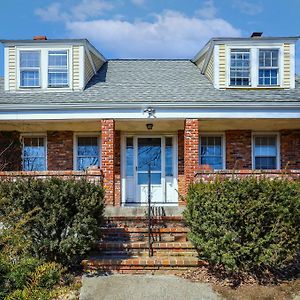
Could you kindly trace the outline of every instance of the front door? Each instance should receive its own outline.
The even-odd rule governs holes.
[[[149,167],[151,174],[151,202],[158,205],[165,204],[177,204],[178,195],[177,194],[177,150],[175,146],[176,142],[175,136],[126,136],[124,140],[125,146],[123,158],[124,165],[123,168],[122,185],[123,203],[127,205],[146,205],[148,200]]]

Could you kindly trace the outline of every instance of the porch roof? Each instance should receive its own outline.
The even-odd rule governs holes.
[[[174,104],[179,103],[183,104],[212,103],[224,103],[230,105],[236,103],[277,103],[277,104],[290,102],[296,104],[300,104],[300,77],[296,76],[296,88],[288,90],[275,89],[217,90],[204,75],[200,74],[200,70],[189,60],[163,59],[123,59],[121,60],[110,60],[102,66],[98,72],[91,80],[84,91],[65,92],[41,91],[8,92],[4,91],[4,79],[0,77],[0,105],[3,108],[8,108],[15,105],[31,105],[33,106],[65,104],[64,105],[87,104],[146,104]]]

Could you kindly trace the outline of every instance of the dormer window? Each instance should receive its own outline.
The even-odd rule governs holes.
[[[48,54],[48,87],[67,87],[69,86],[68,79],[68,51],[64,50],[62,51],[49,51]]]
[[[230,75],[230,85],[233,86],[249,86],[250,84],[250,53],[249,49],[231,49],[231,54]]]
[[[259,85],[278,85],[279,63],[278,65],[279,50],[277,49],[260,49],[259,52]]]
[[[36,87],[40,87],[40,51],[20,51],[20,87],[24,87],[24,88],[28,87],[32,88]]]

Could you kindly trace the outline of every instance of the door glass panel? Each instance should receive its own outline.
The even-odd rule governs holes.
[[[134,166],[133,167],[134,157],[133,140],[133,138],[132,137],[128,137],[126,140],[126,176],[133,176]]]
[[[165,144],[165,172],[166,176],[173,176],[173,148],[172,137],[166,137]]]
[[[141,185],[147,185],[148,183],[148,173],[139,173],[138,176],[138,184]],[[151,184],[161,184],[161,173],[151,173]]]
[[[159,138],[139,138],[138,141],[138,171],[148,171],[148,167],[150,163],[151,171],[161,171],[161,139]]]

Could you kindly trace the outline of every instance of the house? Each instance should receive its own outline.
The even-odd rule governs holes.
[[[27,174],[34,171],[38,174],[53,172],[69,174],[82,171],[91,166],[99,166],[103,173],[107,206],[144,206],[147,202],[148,180],[148,169],[151,168],[152,202],[157,205],[176,206],[185,204],[177,194],[183,195],[201,165],[209,166],[215,172],[225,172],[229,170],[239,170],[245,173],[255,170],[265,170],[278,175],[282,169],[300,172],[300,79],[295,74],[295,43],[299,37],[265,37],[255,32],[250,38],[213,38],[191,59],[106,59],[87,39],[48,39],[44,36],[37,36],[32,40],[3,40],[5,72],[0,81],[0,131],[1,165],[3,171],[23,171]]]

